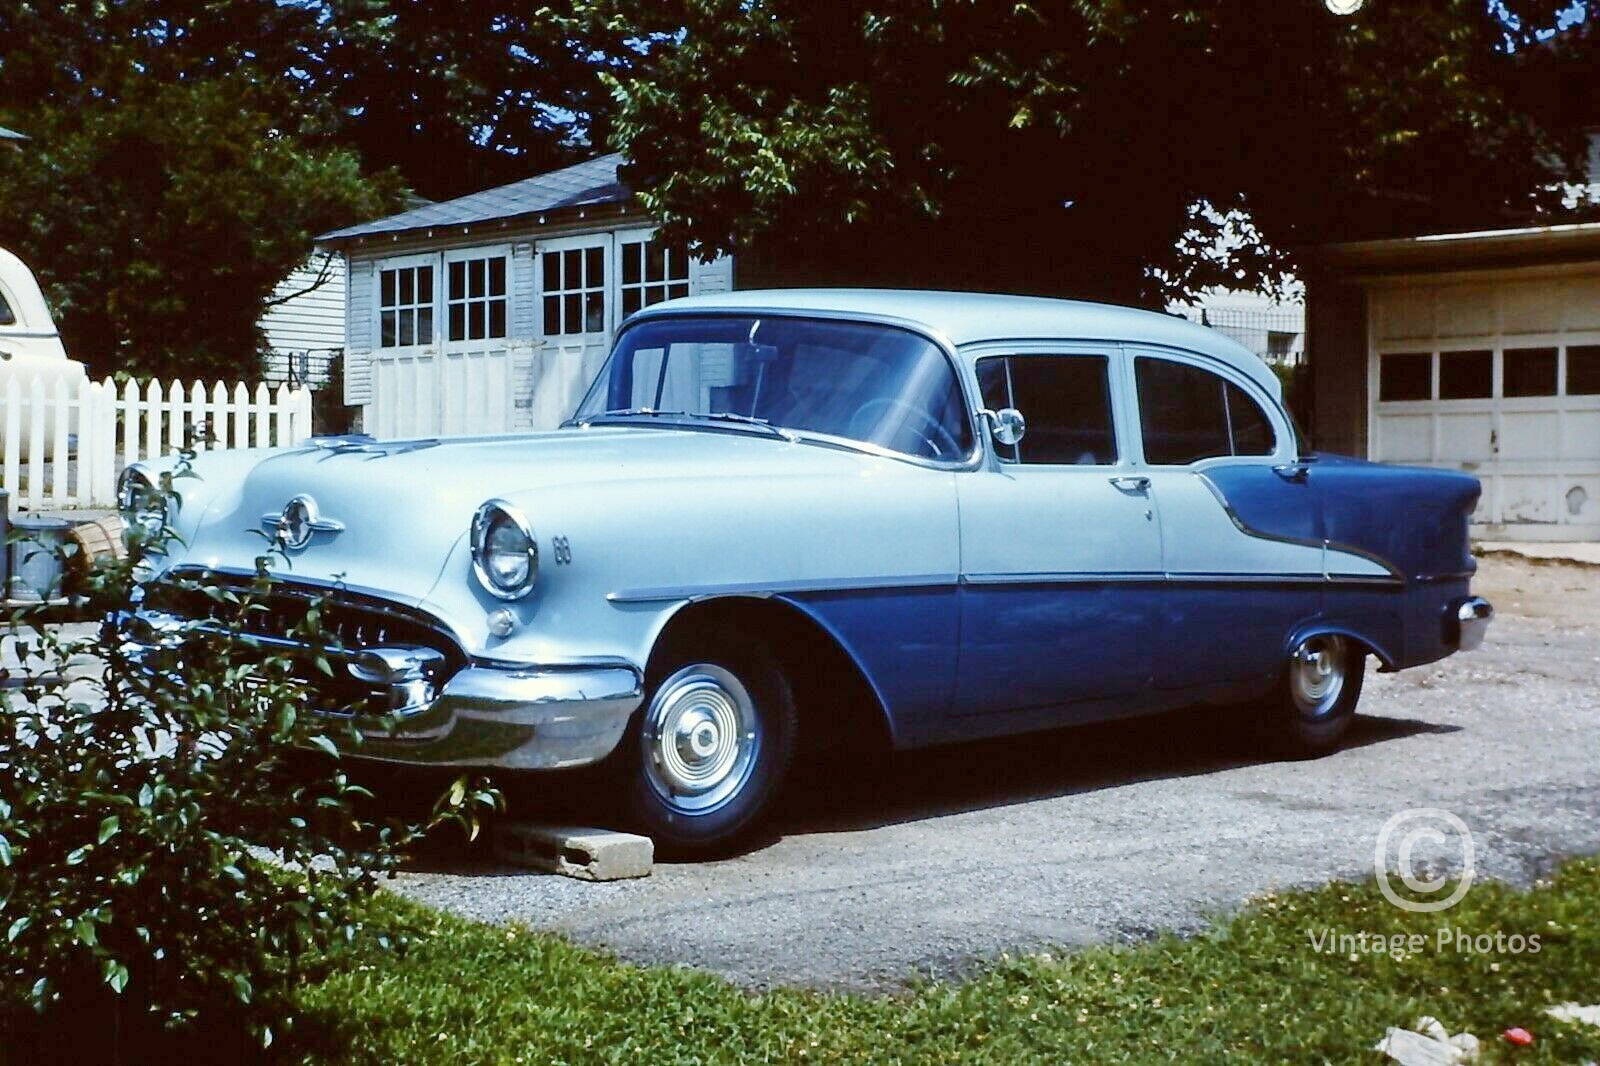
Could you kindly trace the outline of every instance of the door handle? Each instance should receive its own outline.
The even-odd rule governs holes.
[[[1109,480],[1112,485],[1123,492],[1146,492],[1150,489],[1151,483],[1150,478],[1143,476],[1113,476]]]

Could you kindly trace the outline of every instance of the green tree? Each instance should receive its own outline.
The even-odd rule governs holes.
[[[1570,111],[1561,113],[1554,50],[1539,41],[1567,4],[1552,0],[1369,1],[1355,17],[1336,17],[1318,0],[1235,3],[1100,0],[994,5],[968,0],[876,0],[867,4],[817,4],[791,0],[677,0],[670,13],[682,32],[656,36],[632,68],[615,75],[615,142],[633,161],[627,177],[670,233],[708,252],[737,249],[840,281],[998,288],[1151,303],[1210,284],[1255,284],[1296,263],[1291,249],[1321,241],[1536,220],[1555,200],[1534,190],[1574,171],[1581,144]],[[1261,235],[1221,262],[1184,253],[1179,242],[1205,240],[1231,212],[1245,212]],[[588,25],[616,28],[636,4],[603,0],[584,8]]]
[[[15,250],[40,273],[70,354],[99,374],[125,370],[141,375],[252,379],[260,375],[258,320],[275,285],[308,255],[313,235],[352,220],[379,215],[395,202],[396,182],[364,177],[356,155],[344,149],[309,147],[277,126],[270,99],[239,74],[214,79],[158,84],[148,78],[118,92],[115,100],[92,99],[33,107],[19,122],[33,138],[27,150],[0,157],[0,244]]]

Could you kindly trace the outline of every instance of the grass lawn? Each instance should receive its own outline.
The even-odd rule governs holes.
[[[1194,940],[1166,937],[1137,946],[998,960],[965,984],[924,983],[895,996],[869,997],[786,991],[752,994],[696,971],[628,966],[548,935],[463,922],[387,896],[376,905],[399,909],[421,936],[403,959],[377,953],[303,991],[299,1026],[278,1049],[312,1061],[407,1063],[550,1062],[1028,1062],[1385,1061],[1369,1050],[1389,1025],[1409,1025],[1423,1013],[1437,1016],[1453,1033],[1467,1028],[1484,1042],[1484,1062],[1582,1062],[1600,1059],[1600,1030],[1555,1022],[1543,1008],[1565,1001],[1600,1003],[1600,858],[1573,860],[1528,893],[1479,882],[1459,905],[1440,914],[1407,914],[1387,903],[1372,883],[1268,896]],[[1419,935],[1425,943],[1417,953],[1336,950],[1332,934]],[[1498,934],[1505,948],[1537,935],[1540,951],[1516,954],[1458,940]],[[1499,1036],[1509,1026],[1524,1026],[1538,1038],[1531,1048],[1512,1047]],[[1440,928],[1448,928],[1449,946],[1439,948]]]

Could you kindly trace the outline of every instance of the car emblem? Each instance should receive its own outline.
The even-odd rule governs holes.
[[[280,547],[288,549],[300,549],[306,547],[315,532],[339,533],[345,529],[344,524],[337,520],[321,516],[315,499],[306,493],[292,497],[280,513],[269,513],[262,516],[262,525],[272,531],[274,539]]]

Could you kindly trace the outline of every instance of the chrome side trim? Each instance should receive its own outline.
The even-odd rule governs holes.
[[[960,584],[982,586],[1056,584],[1104,584],[1108,583],[1131,584],[1165,583],[1168,579],[1163,572],[1034,572],[1009,574],[1005,573],[980,573],[963,575]]]
[[[890,589],[933,588],[958,585],[958,576],[951,574],[936,574],[874,579],[842,579],[757,583],[730,583],[711,585],[655,587],[617,590],[607,594],[607,601],[615,603],[625,603],[696,600],[725,596],[744,595],[764,598],[779,595],[808,592],[842,592]]]
[[[883,579],[852,579],[659,587],[615,590],[606,596],[610,603],[633,603],[700,600],[725,596],[768,597],[793,594],[936,588],[962,585],[983,586],[1055,584],[1218,584],[1338,586],[1346,585],[1392,587],[1403,585],[1403,580],[1393,576],[1309,573],[1151,572],[1065,572],[979,573],[960,575],[921,575]]]

